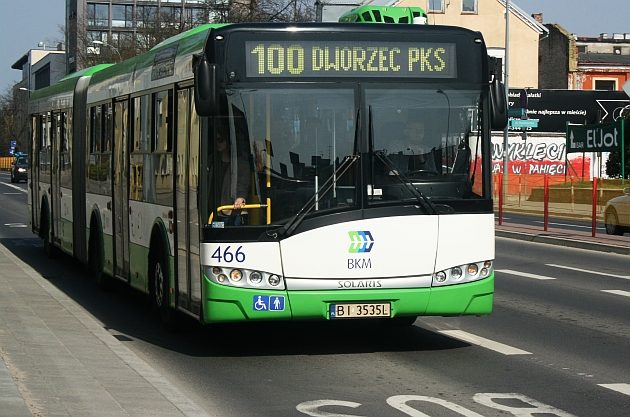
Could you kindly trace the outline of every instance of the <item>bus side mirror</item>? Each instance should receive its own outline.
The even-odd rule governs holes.
[[[507,102],[504,84],[495,78],[490,85],[490,110],[491,128],[494,130],[503,130],[507,124],[508,120],[507,113]]]
[[[193,58],[193,69],[195,81],[194,92],[195,104],[197,113],[201,116],[212,116],[216,110],[216,69],[215,65],[208,63],[206,56],[204,55],[195,55]]]

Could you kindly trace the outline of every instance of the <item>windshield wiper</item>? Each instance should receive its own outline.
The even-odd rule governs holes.
[[[336,182],[336,179],[342,177],[361,156],[355,154],[345,157],[341,164],[335,170],[332,174],[316,192],[288,222],[278,229],[267,233],[275,238],[280,237],[285,237],[290,236],[303,220],[306,216],[315,207],[315,203],[323,196],[330,191]]]
[[[389,157],[381,150],[373,152],[374,154],[386,167],[389,173],[393,174],[411,193],[420,202],[427,212],[429,214],[438,214],[438,209],[434,203],[423,193],[416,188],[411,182],[409,178],[402,174],[397,170]]]

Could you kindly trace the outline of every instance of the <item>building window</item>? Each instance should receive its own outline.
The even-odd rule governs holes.
[[[113,46],[118,49],[131,49],[134,47],[133,40],[133,32],[113,32],[111,35],[111,40],[108,44]]]
[[[88,26],[105,27],[109,27],[109,5],[107,4],[89,3],[87,6]]]
[[[129,28],[133,27],[133,5],[122,5],[116,4],[112,6],[112,27],[124,27]]]
[[[156,25],[158,18],[158,6],[137,6],[136,11],[136,15],[137,27],[151,27]]]
[[[50,63],[47,63],[40,69],[36,71],[35,76],[35,89],[43,88],[51,85],[50,82],[50,74],[51,70],[50,67]]]
[[[187,8],[184,10],[185,16],[185,23],[189,26],[198,25],[204,23],[210,22],[209,16],[209,12],[202,8]]]
[[[444,0],[429,0],[429,12],[432,13],[443,13],[445,12],[444,5]]]
[[[616,91],[617,89],[617,80],[607,79],[597,79],[595,80],[594,81],[594,88],[595,90],[599,90]]]
[[[477,6],[477,0],[462,0],[462,13],[471,14],[476,14],[478,13]]]
[[[160,11],[160,21],[162,27],[175,26],[181,23],[181,14],[182,10],[178,7],[165,6],[161,6]]]

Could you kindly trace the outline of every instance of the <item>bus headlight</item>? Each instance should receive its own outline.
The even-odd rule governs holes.
[[[435,273],[433,275],[433,279],[432,286],[443,286],[463,283],[475,281],[489,277],[493,272],[493,260],[488,260],[479,262],[455,266]]]
[[[230,277],[231,281],[236,282],[240,282],[243,277],[242,271],[238,269],[234,269],[230,271]]]
[[[249,275],[249,280],[252,285],[260,285],[263,281],[263,277],[261,273],[257,271],[252,271]]]
[[[238,268],[226,268],[215,266],[203,266],[204,273],[207,278],[215,283],[227,286],[243,288],[270,289],[278,290],[285,289],[284,280],[281,275],[261,271]]]
[[[269,276],[267,280],[270,286],[276,287],[281,283],[281,279],[280,276],[273,274]]]

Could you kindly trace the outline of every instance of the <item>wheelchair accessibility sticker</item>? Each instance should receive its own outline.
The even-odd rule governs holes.
[[[277,296],[257,295],[253,296],[253,309],[256,311],[285,311],[285,296]]]

